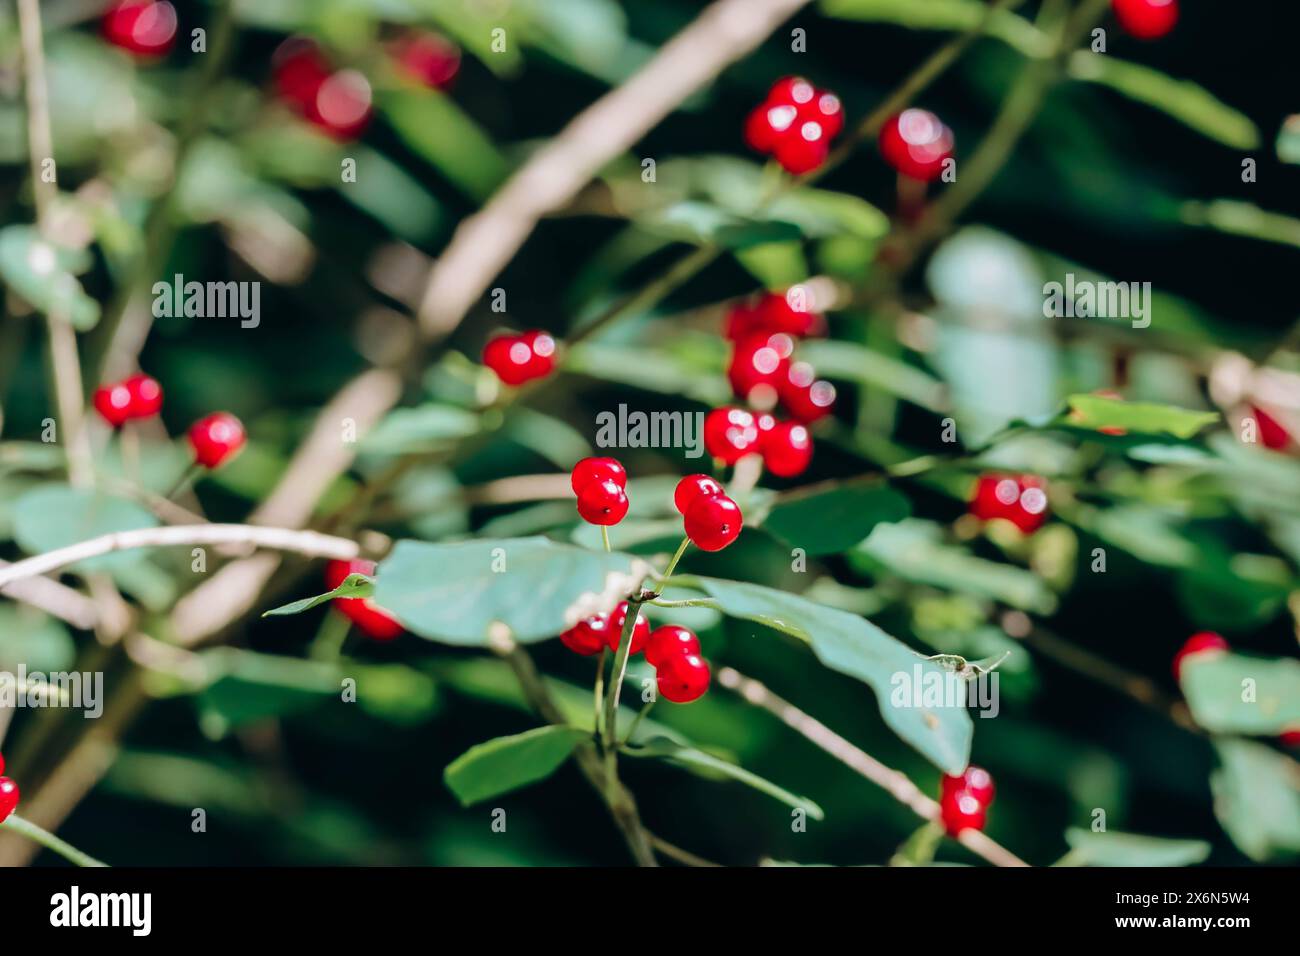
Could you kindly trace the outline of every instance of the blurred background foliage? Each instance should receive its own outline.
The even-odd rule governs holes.
[[[1295,136],[1283,130],[1294,101],[1290,20],[1283,4],[1187,4],[1175,33],[1155,45],[1127,38],[1107,19],[1107,55],[1077,54],[1005,165],[932,254],[883,288],[879,253],[896,221],[896,177],[867,142],[824,179],[750,215],[765,172],[741,143],[741,122],[777,77],[798,72],[841,96],[851,127],[982,6],[973,0],[821,0],[671,115],[567,208],[544,220],[495,284],[508,294],[505,317],[480,302],[318,505],[317,525],[436,540],[539,533],[596,544],[566,500],[487,504],[461,492],[500,477],[564,471],[593,448],[596,412],[619,408],[702,411],[728,400],[721,318],[735,297],[814,279],[831,334],[803,348],[841,395],[808,474],[767,488],[847,478],[948,449],[939,436],[949,415],[969,455],[893,481],[911,517],[813,558],[799,575],[775,521],[718,555],[689,554],[684,570],[771,585],[862,614],[921,652],[1005,659],[1001,714],[976,723],[972,757],[999,781],[988,833],[1029,861],[1086,860],[1094,808],[1105,808],[1108,828],[1205,842],[1211,863],[1282,862],[1300,853],[1298,770],[1272,727],[1192,707],[1206,734],[1189,728],[1169,661],[1191,632],[1215,628],[1293,694],[1300,595],[1300,469],[1295,446],[1273,451],[1239,441],[1241,417],[1261,408],[1300,435],[1300,348],[1292,274],[1300,241]],[[191,505],[213,520],[239,521],[271,492],[319,408],[358,371],[408,355],[425,273],[460,221],[577,112],[636,70],[703,6],[680,0],[264,0],[234,3],[234,56],[209,87],[188,32],[220,15],[212,4],[179,2],[180,43],[159,62],[136,61],[100,37],[94,2],[43,2],[66,263],[88,376],[101,366],[126,280],[149,241],[148,218],[186,151],[159,233],[169,239],[154,278],[261,281],[261,326],[185,316],[156,318],[138,362],[165,387],[164,430],[144,436],[142,482],[162,493],[186,467],[183,450],[166,439],[215,407],[241,415],[252,437],[242,457],[201,484]],[[338,613],[324,606],[299,617],[241,621],[194,675],[149,674],[153,702],[103,780],[59,832],[109,862],[182,865],[234,863],[619,864],[627,857],[605,812],[571,765],[547,782],[506,796],[508,835],[492,832],[486,806],[461,809],[442,783],[443,767],[475,742],[535,726],[502,663],[407,636],[382,646],[352,633],[339,660],[327,648],[343,638]],[[654,719],[823,806],[827,819],[792,834],[788,808],[755,791],[644,761],[624,769],[650,830],[721,862],[880,863],[917,827],[911,812],[769,716],[718,687],[695,706],[658,708]],[[48,414],[42,332],[31,311],[49,291],[23,272],[33,220],[15,20],[0,6],[0,273],[8,289],[0,329],[0,545],[10,560],[104,529],[66,500],[27,497],[60,481],[61,456],[37,439]],[[939,772],[887,729],[867,688],[818,664],[799,642],[707,610],[690,612],[709,659],[755,677],[934,794]],[[698,243],[729,252],[654,308],[627,316],[571,350],[560,378],[494,432],[482,405],[494,386],[475,363],[486,337],[502,326],[547,328],[562,340]],[[955,132],[958,174],[1045,39],[1034,19],[1054,15],[1050,1],[1009,12],[919,99]],[[293,112],[276,92],[271,59],[289,35],[312,36],[336,65],[367,77],[374,114],[358,137],[329,137]],[[666,506],[673,477],[698,468],[674,450],[625,450],[634,512],[613,534],[617,548],[660,555],[678,535]],[[1032,537],[963,518],[973,477],[994,468],[1037,473],[1050,480],[1053,519]],[[1153,324],[1043,318],[1043,285],[1065,275],[1154,284]],[[1057,417],[1067,397],[1108,389],[1128,399],[1215,413],[1212,427],[1181,439],[1160,426],[1116,436]],[[21,604],[0,604],[0,659],[47,668],[94,660],[93,639]],[[167,612],[191,585],[187,554],[134,552],[102,566],[165,641]],[[450,88],[428,88],[397,68],[391,44],[410,30],[437,31],[463,50]],[[58,767],[78,727],[62,726],[33,754],[21,749],[44,715],[17,713],[4,751],[36,782]],[[320,566],[290,561],[257,608],[319,591]],[[588,688],[592,669],[552,641],[535,649],[544,672]],[[96,465],[103,476],[123,476],[119,446],[95,423]],[[335,706],[339,673],[365,676],[361,707]],[[376,501],[363,490],[401,462],[403,471]],[[208,835],[190,834],[191,808],[208,809]],[[198,96],[206,99],[207,125],[185,132]],[[791,28],[806,30],[807,53],[791,51]],[[978,862],[951,842],[940,859]],[[357,182],[340,181],[343,160],[356,160]],[[642,181],[642,158],[656,159],[655,183]],[[1106,573],[1092,572],[1094,548],[1106,549]],[[1233,656],[1216,689],[1234,687]]]

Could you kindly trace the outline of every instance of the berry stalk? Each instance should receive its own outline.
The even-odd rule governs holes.
[[[38,826],[30,821],[16,815],[11,815],[1,823],[0,827],[7,828],[28,838],[46,848],[62,856],[79,867],[107,867],[107,865],[72,846],[55,835]]]

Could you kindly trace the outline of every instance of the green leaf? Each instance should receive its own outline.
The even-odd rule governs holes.
[[[959,774],[967,764],[972,733],[971,721],[964,706],[945,707],[913,706],[909,695],[899,694],[900,703],[895,702],[895,689],[943,676],[944,671],[865,619],[851,613],[820,605],[789,593],[756,585],[708,578],[690,578],[682,583],[706,592],[726,615],[754,621],[808,642],[817,658],[830,668],[863,681],[874,690],[883,719],[901,737],[947,773]]]
[[[910,516],[910,505],[905,497],[882,483],[844,485],[819,493],[798,495],[779,500],[762,522],[762,527],[792,546],[802,548],[811,556],[843,552],[863,541],[877,525],[883,522],[896,522]]]
[[[1279,159],[1283,162],[1293,164],[1300,164],[1300,115],[1293,114],[1285,119],[1278,133],[1276,144],[1276,152]]]
[[[18,295],[42,313],[58,315],[68,320],[79,331],[92,329],[99,320],[100,310],[98,303],[86,294],[80,283],[73,274],[74,269],[86,265],[85,257],[59,248],[41,239],[33,227],[19,225],[0,229],[0,279]]]
[[[1229,234],[1296,247],[1300,247],[1300,219],[1265,210],[1252,203],[1226,199],[1219,199],[1206,202],[1190,201],[1182,205],[1180,212],[1181,221],[1189,225],[1211,228]]]
[[[1219,413],[1195,411],[1162,404],[1131,402],[1088,394],[1076,394],[1068,397],[1067,402],[1070,412],[1066,420],[1069,424],[1088,429],[1121,428],[1127,431],[1151,434],[1167,434],[1184,439],[1189,439],[1202,429],[1221,420]]]
[[[22,603],[0,602],[0,669],[12,670],[22,663],[30,671],[46,672],[66,669],[72,665],[76,655],[75,643],[63,623],[43,612]]]
[[[959,547],[943,543],[941,527],[929,522],[909,519],[898,523],[879,525],[863,543],[849,553],[850,563],[857,569],[874,574],[893,574],[906,580],[1000,601],[1027,611],[1049,613],[1056,607],[1056,597],[1043,580],[1025,569],[976,557]]]
[[[1080,828],[1069,828],[1064,836],[1071,849],[1068,859],[1069,864],[1085,866],[1120,867],[1178,867],[1195,865],[1204,861],[1212,848],[1204,841],[1160,838],[1116,831],[1096,832]]]
[[[373,599],[397,617],[413,632],[429,639],[457,645],[486,647],[494,622],[504,625],[516,641],[530,643],[553,637],[591,613],[606,613],[635,587],[648,571],[648,566],[631,555],[590,551],[537,537],[527,538],[474,540],[447,545],[403,540],[379,567]]]
[[[570,727],[546,726],[515,735],[495,738],[472,747],[445,768],[444,781],[463,806],[468,806],[547,778],[562,765],[581,742],[589,738],[588,731]]]
[[[946,389],[944,384],[926,372],[877,351],[855,343],[837,340],[808,340],[799,345],[800,358],[809,362],[823,375],[835,379],[843,379],[867,386],[880,388],[930,411],[939,412],[947,408]]]
[[[431,90],[391,89],[377,93],[376,105],[406,144],[436,167],[444,176],[474,200],[483,201],[499,186],[509,171],[507,163],[483,131],[454,101],[442,94]]]
[[[201,726],[206,734],[215,739],[223,737],[234,728],[267,718],[300,713],[327,699],[341,694],[341,671],[335,664],[257,653],[231,648],[219,648],[205,653],[202,658],[208,669],[205,685],[198,692],[195,702],[201,713]]]
[[[966,32],[980,24],[987,12],[987,4],[978,0],[851,0],[821,0],[821,9],[828,17],[890,23],[908,28]],[[1051,51],[1052,40],[1028,21],[1007,10],[996,10],[990,18],[987,33],[1028,56],[1045,56]]]
[[[734,251],[738,262],[766,287],[772,289],[785,288],[808,279],[809,271],[802,243],[798,241],[765,243]]]
[[[364,453],[403,454],[435,450],[450,442],[474,434],[479,426],[479,417],[471,412],[453,406],[437,404],[426,404],[414,407],[395,409],[387,414],[363,439],[361,449]]]
[[[1231,148],[1248,151],[1258,148],[1261,142],[1260,132],[1250,118],[1219,100],[1198,84],[1185,80],[1179,80],[1146,66],[1121,60],[1110,55],[1081,50],[1074,52],[1069,61],[1069,73],[1076,79],[1105,86],[1131,99],[1161,111],[1192,129]]]
[[[1277,735],[1286,729],[1300,726],[1300,662],[1292,658],[1265,658],[1232,653],[1208,655],[1195,655],[1183,663],[1181,670],[1181,687],[1196,723],[1210,732],[1261,735]]]
[[[76,489],[63,485],[43,485],[25,493],[15,506],[14,537],[21,548],[29,554],[39,554],[112,533],[158,526],[158,520],[153,514],[134,502],[89,490]],[[77,563],[74,567],[80,571],[105,570],[144,559],[139,551],[106,554]]]
[[[1258,862],[1293,859],[1300,855],[1300,788],[1297,784],[1294,761],[1270,748],[1256,742],[1227,738],[1214,741],[1222,766],[1211,775],[1215,814],[1233,841],[1248,857]]]
[[[292,602],[264,612],[261,617],[296,615],[337,598],[351,599],[372,597],[374,590],[374,582],[372,578],[360,573],[348,574],[338,587],[326,593]]]
[[[693,747],[680,744],[660,737],[649,740],[646,746],[627,750],[628,755],[635,757],[657,757],[710,779],[727,778],[743,783],[793,808],[805,810],[814,820],[824,820],[824,812],[818,804],[808,798],[799,796],[735,764]]]
[[[364,177],[365,188],[358,188],[358,183],[339,182],[337,162],[332,169],[334,186],[342,197],[373,217],[395,235],[413,242],[425,240],[440,226],[444,218],[443,210],[433,196],[401,166],[376,151],[353,142],[348,153],[356,160],[358,177]]]

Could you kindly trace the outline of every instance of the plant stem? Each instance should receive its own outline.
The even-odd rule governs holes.
[[[721,864],[710,861],[670,843],[654,834],[648,834],[649,841],[652,847],[663,855],[689,866],[698,867],[721,867]]]
[[[608,528],[606,525],[600,525],[604,550],[608,553],[612,552]]]
[[[326,615],[308,649],[307,656],[312,660],[335,662],[341,657],[343,648],[351,631],[351,622],[336,610],[332,610]]]
[[[654,706],[657,701],[657,697],[644,704],[646,705],[638,712],[629,728],[627,733],[621,746],[625,746],[630,743],[635,732],[643,720]]]
[[[27,820],[16,815],[10,815],[0,826],[7,828],[28,838],[65,858],[79,867],[106,867],[106,864],[77,849],[53,834]]]
[[[667,581],[672,575],[677,565],[689,546],[690,542],[690,537],[684,537],[676,552],[670,561],[655,588],[653,592],[655,599],[662,593]]]
[[[629,657],[633,631],[640,615],[640,609],[643,602],[638,596],[627,601],[627,610],[614,662],[610,685],[605,701],[605,722],[603,730],[608,774],[612,780],[615,773],[615,753],[617,712],[619,704],[619,699]]]
[[[593,730],[596,737],[600,740],[601,730],[601,721],[604,698],[604,675],[607,656],[607,648],[602,648],[599,657],[594,687],[594,713]]]
[[[203,469],[199,463],[195,462],[190,464],[177,481],[164,496],[164,500],[170,501],[193,484]]]

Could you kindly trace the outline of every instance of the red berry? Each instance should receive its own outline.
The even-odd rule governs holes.
[[[736,304],[728,313],[723,328],[724,337],[734,342],[738,342],[761,330],[759,323],[758,310],[745,303]]]
[[[356,70],[346,69],[331,74],[317,87],[314,97],[306,108],[305,115],[312,123],[336,140],[348,140],[357,137],[368,124],[371,116],[372,90],[365,76]]]
[[[1300,747],[1300,727],[1284,729],[1279,736],[1279,741],[1284,745],[1290,747]],[[3,772],[3,764],[0,762],[0,772]],[[647,650],[647,659],[649,659],[649,650]],[[654,637],[652,634],[652,643]]]
[[[173,45],[177,29],[177,15],[172,3],[161,0],[124,0],[113,5],[105,14],[102,21],[102,28],[105,38],[111,43],[138,57],[157,57],[165,55]]]
[[[0,775],[2,775],[5,767],[4,759],[2,754],[0,754]]]
[[[949,835],[955,836],[965,829],[983,830],[986,818],[986,806],[970,791],[963,788],[943,793],[940,801],[941,819]]]
[[[652,632],[645,647],[645,658],[648,663],[658,668],[675,657],[700,654],[700,644],[697,636],[687,628],[675,625],[663,625]]]
[[[354,623],[364,634],[377,641],[393,640],[404,632],[404,626],[391,614],[369,598],[337,598],[334,602],[337,609]],[[338,560],[327,563],[325,579],[327,587],[331,589],[337,588],[350,574],[357,573],[373,576],[376,569],[375,562],[359,559],[346,561]]]
[[[608,617],[606,639],[611,650],[617,651],[625,623],[628,609],[628,601],[619,603]],[[643,649],[651,634],[649,621],[644,614],[638,611],[638,616],[633,628],[629,655],[638,653]]]
[[[804,78],[795,76],[781,78],[770,88],[767,100],[768,104],[789,105],[801,108],[812,104],[816,96],[816,88]]]
[[[753,110],[747,118],[744,133],[746,144],[759,153],[770,153],[796,120],[798,111],[793,105],[765,103]]]
[[[599,525],[615,525],[623,519],[628,511],[629,503],[626,493],[618,483],[610,479],[601,479],[586,483],[577,494],[577,510],[581,517],[589,523]]]
[[[627,479],[626,471],[618,460],[608,457],[591,457],[580,460],[574,467],[571,474],[571,487],[576,495],[590,482],[600,480],[611,480],[621,488],[625,488]]]
[[[769,293],[765,295],[758,308],[758,320],[762,328],[798,337],[823,334],[825,327],[825,320],[821,314],[813,310],[814,304],[811,291],[803,286],[793,286],[783,294]]]
[[[389,50],[402,70],[429,88],[446,89],[451,86],[459,70],[461,55],[459,47],[437,33],[420,33],[405,36],[394,42]]]
[[[150,376],[143,374],[137,374],[127,378],[123,384],[130,396],[128,411],[128,417],[134,419],[148,418],[160,414],[163,398],[163,394],[160,384]]]
[[[1138,39],[1151,40],[1161,38],[1170,32],[1176,24],[1179,14],[1177,0],[1112,0],[1112,8],[1121,27],[1128,33]]]
[[[738,342],[734,348],[727,372],[729,380],[736,395],[746,399],[754,389],[764,385],[775,397],[777,384],[785,377],[790,355],[793,350],[793,341],[788,335],[759,333]]]
[[[684,516],[684,527],[686,535],[701,550],[713,552],[725,548],[737,538],[743,525],[743,516],[739,507],[733,500],[723,494],[711,497],[698,497],[689,507]]]
[[[1291,444],[1291,437],[1288,431],[1278,420],[1261,408],[1251,405],[1250,410],[1257,424],[1257,431],[1260,442],[1266,447],[1273,450],[1284,450]]]
[[[721,484],[711,477],[703,474],[695,474],[687,476],[680,480],[675,489],[674,496],[674,504],[679,513],[684,515],[689,506],[700,496],[712,496],[724,494],[724,490]]]
[[[817,121],[822,127],[828,140],[833,139],[844,129],[844,117],[842,103],[835,94],[825,91],[818,91],[812,103],[801,111],[801,116]]]
[[[107,423],[115,428],[121,427],[131,416],[132,395],[124,382],[97,388],[93,396],[93,404],[96,410]]]
[[[765,467],[774,475],[787,478],[797,476],[807,469],[813,455],[813,443],[806,427],[798,422],[778,422],[765,434],[762,444],[762,453]]]
[[[530,354],[526,364],[526,371],[529,379],[544,377],[554,369],[555,361],[556,343],[552,336],[542,330],[530,330],[519,336],[519,341],[528,347]]]
[[[942,792],[944,796],[958,791],[965,790],[974,796],[980,803],[986,807],[992,803],[995,792],[995,787],[990,773],[985,769],[970,765],[963,774],[959,776],[944,775],[942,782]]]
[[[501,335],[489,340],[484,349],[483,362],[507,385],[518,386],[529,380],[535,367],[535,356],[531,345],[523,340],[522,336],[510,335]]]
[[[917,180],[930,181],[939,177],[943,171],[945,161],[951,156],[953,145],[953,134],[933,113],[918,109],[909,109],[890,120],[881,130],[879,143],[882,154],[886,160],[897,172]]]
[[[9,817],[17,806],[20,798],[19,788],[14,781],[6,777],[0,777],[0,823]]]
[[[606,618],[601,616],[592,616],[580,622],[572,628],[559,635],[562,643],[571,650],[584,656],[590,656],[600,652],[606,645],[606,634],[609,626]]]
[[[829,138],[821,124],[814,120],[796,119],[791,132],[778,140],[774,154],[777,161],[786,171],[794,175],[800,175],[813,171],[824,163],[829,153]]]
[[[318,91],[330,74],[330,66],[324,55],[314,41],[304,37],[290,37],[279,46],[272,57],[274,82],[280,97],[305,114],[314,102]]]
[[[727,464],[733,464],[746,455],[757,451],[758,431],[752,414],[742,409],[731,407],[723,407],[710,412],[704,422],[704,440],[706,448],[711,455]]]
[[[823,417],[833,410],[836,394],[834,386],[828,382],[816,379],[815,370],[807,362],[795,362],[788,367],[787,374],[777,387],[782,402],[791,414],[802,422],[810,423]]]
[[[1172,663],[1173,673],[1176,680],[1181,680],[1181,671],[1186,661],[1191,658],[1203,655],[1209,657],[1215,656],[1229,650],[1229,644],[1222,636],[1213,632],[1198,632],[1188,639],[1176,654]]]
[[[197,463],[210,469],[214,469],[239,452],[245,443],[245,430],[239,419],[227,412],[218,412],[196,421],[189,430],[188,437]]]
[[[659,695],[675,703],[689,703],[699,698],[707,691],[711,676],[708,664],[698,654],[679,654],[670,656],[657,665],[657,685]]]

